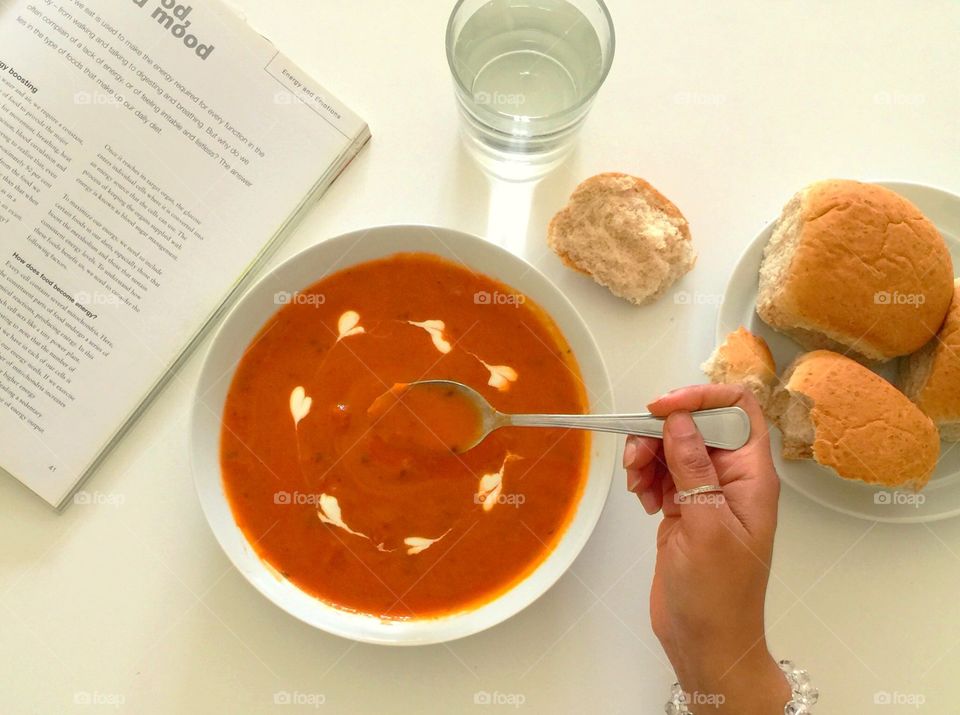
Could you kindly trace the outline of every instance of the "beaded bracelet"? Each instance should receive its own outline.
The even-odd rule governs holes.
[[[792,699],[784,706],[784,715],[811,715],[819,697],[819,691],[812,687],[808,671],[797,668],[790,660],[781,660],[777,664],[786,677],[792,692]],[[687,697],[679,683],[674,683],[671,690],[671,699],[666,703],[665,710],[666,715],[694,715],[687,707],[688,703]],[[709,703],[715,707],[723,704],[720,702]]]

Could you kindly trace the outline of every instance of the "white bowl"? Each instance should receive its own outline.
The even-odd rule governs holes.
[[[350,233],[322,242],[295,255],[256,283],[234,306],[217,333],[205,359],[196,392],[192,414],[191,460],[197,490],[207,521],[228,558],[259,591],[283,610],[311,625],[337,635],[363,642],[400,645],[438,643],[470,635],[502,622],[525,608],[550,588],[571,565],[591,535],[605,504],[615,465],[616,436],[608,434],[593,434],[587,482],[573,518],[556,547],[529,576],[495,599],[472,610],[422,620],[392,621],[339,609],[311,596],[277,574],[257,556],[236,524],[223,489],[219,460],[221,415],[238,360],[266,320],[276,312],[275,294],[279,291],[296,292],[347,266],[404,251],[428,252],[459,262],[522,291],[552,316],[572,348],[580,366],[592,412],[613,412],[612,387],[599,350],[582,318],[558,288],[525,261],[480,238],[448,229],[420,226],[386,226]]]

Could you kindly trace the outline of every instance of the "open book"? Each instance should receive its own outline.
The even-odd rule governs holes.
[[[0,293],[0,466],[55,507],[63,506],[268,253],[366,142],[370,133],[363,122],[218,1],[189,4],[163,0],[0,0]]]

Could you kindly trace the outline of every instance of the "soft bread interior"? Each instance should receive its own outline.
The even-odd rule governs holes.
[[[764,255],[759,274],[759,288],[757,310],[763,320],[776,328],[781,322],[774,306],[776,296],[783,286],[789,271],[789,266],[797,247],[801,233],[804,190],[794,195],[788,202],[774,226],[771,237],[764,250]]]
[[[626,175],[602,174],[586,180],[575,190],[567,206],[555,215],[548,228],[548,245],[569,266],[586,274],[618,296],[639,305],[654,301],[694,266],[696,257],[686,220],[676,207],[646,182]]]
[[[633,226],[622,235],[605,227],[595,226],[588,222],[578,222],[564,226],[558,223],[551,237],[551,246],[568,265],[591,276],[618,296],[637,304],[644,304],[653,301],[691,269],[695,261],[695,254],[690,241],[684,238],[676,222],[648,204],[639,202],[624,208],[623,220]]]
[[[784,387],[778,387],[769,403],[769,414],[782,433],[782,456],[787,459],[795,460],[814,459],[813,446],[815,438],[815,430],[810,414],[813,404],[811,399],[799,393],[795,393]]]
[[[942,440],[949,442],[960,442],[960,422],[954,422],[950,423],[941,423],[939,426],[940,435]]]
[[[881,360],[878,353],[867,354],[852,348],[823,332],[808,328],[795,326],[788,328],[779,328],[780,331],[792,339],[807,351],[826,350],[837,352],[868,366]]]
[[[907,396],[935,421],[943,440],[953,442],[960,441],[960,278],[955,281],[955,296],[949,313],[937,336],[918,351],[901,361],[900,387]]]
[[[904,359],[901,365],[901,389],[912,401],[917,402],[932,372],[935,353],[936,340],[932,340],[918,352]]]
[[[751,374],[745,374],[732,370],[730,363],[726,360],[721,348],[717,348],[713,353],[701,366],[701,370],[708,376],[713,383],[728,384],[742,384],[756,396],[762,407],[768,402],[770,395],[769,385],[757,375]]]
[[[742,328],[727,336],[726,341],[715,349],[711,355],[701,366],[701,370],[708,376],[712,383],[731,384],[741,384],[753,393],[766,414],[777,378],[774,365],[768,349],[761,339],[751,335]],[[750,341],[759,341],[767,355],[763,356],[756,351],[762,349],[754,346]],[[731,357],[732,353],[737,355],[736,359]]]
[[[790,337],[808,351],[824,349],[847,353],[861,361],[877,360],[878,355],[861,354],[855,350],[849,351],[840,336],[831,335],[805,324],[794,316],[787,316],[778,306],[782,305],[781,294],[787,283],[791,262],[798,246],[803,227],[804,199],[809,191],[803,189],[789,200],[773,228],[771,236],[764,250],[764,256],[760,267],[757,312],[765,322]]]

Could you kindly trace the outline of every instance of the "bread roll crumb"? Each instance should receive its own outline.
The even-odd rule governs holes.
[[[956,280],[952,305],[946,319],[937,336],[919,351],[903,361],[901,366],[904,392],[938,425],[942,440],[953,442],[960,441],[960,279]]]
[[[588,275],[616,295],[638,305],[652,302],[693,267],[696,260],[687,221],[675,205],[644,180],[621,173],[605,173],[588,178],[575,189],[567,205],[553,217],[548,228],[548,245],[569,266]]]
[[[700,366],[713,383],[741,384],[748,388],[757,398],[765,413],[777,382],[776,365],[768,346],[763,339],[749,332],[742,326],[735,331],[728,334],[723,344],[717,347],[709,359]]]

